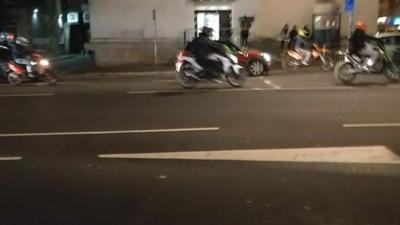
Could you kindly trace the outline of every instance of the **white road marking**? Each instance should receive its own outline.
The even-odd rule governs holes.
[[[377,127],[375,128],[384,127],[400,127],[400,123],[367,123],[363,124],[343,124],[343,127],[346,128],[372,128]]]
[[[158,91],[154,90],[146,91],[131,91],[127,92],[128,95],[141,94],[161,94],[180,93],[195,93],[214,92],[232,92],[249,91],[253,91],[266,90],[264,89],[245,88],[241,88],[223,89],[213,89],[209,88],[211,89],[203,89],[183,90],[172,90]]]
[[[273,88],[274,89],[281,89],[282,87],[278,85],[267,79],[265,79],[263,80],[266,85]]]
[[[29,94],[0,94],[0,97],[45,97],[54,96],[54,94],[52,93],[31,93]]]
[[[242,88],[220,89],[205,89],[183,90],[170,90],[160,91],[154,90],[134,91],[130,91],[125,94],[131,95],[142,94],[163,94],[184,93],[190,93],[223,92],[239,92],[272,91],[313,91],[336,90],[360,90],[363,88],[345,87],[336,86],[316,87],[299,87],[285,88],[276,86],[276,88]]]
[[[23,137],[46,136],[66,136],[89,135],[101,135],[122,134],[126,134],[149,133],[159,133],[180,132],[213,131],[217,131],[221,128],[217,127],[206,127],[204,128],[189,128],[167,129],[161,129],[139,130],[131,130],[109,131],[94,131],[72,132],[59,132],[37,133],[24,133],[4,134],[0,134],[0,138],[7,137]]]
[[[18,161],[22,159],[22,157],[0,157],[0,161]]]
[[[108,159],[157,159],[180,160],[212,160],[235,161],[254,161],[277,162],[293,162],[314,163],[318,162],[329,163],[359,163],[394,164],[400,164],[400,157],[393,153],[391,150],[384,146],[366,146],[364,147],[343,147],[321,148],[278,149],[254,150],[240,150],[218,151],[181,152],[160,153],[124,154],[104,154],[98,155],[99,158]]]

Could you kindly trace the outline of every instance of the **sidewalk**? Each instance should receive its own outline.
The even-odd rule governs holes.
[[[67,55],[52,60],[53,65],[57,73],[62,79],[73,79],[80,78],[78,79],[101,78],[110,78],[133,77],[151,77],[155,79],[162,78],[169,78],[174,79],[176,75],[175,65],[171,64],[163,64],[159,65],[147,64],[135,64],[119,65],[100,67],[96,66],[94,61],[90,56],[76,55]],[[269,73],[279,72],[283,71],[279,57],[275,56]]]

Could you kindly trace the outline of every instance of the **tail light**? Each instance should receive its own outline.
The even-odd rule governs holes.
[[[183,51],[180,51],[177,55],[177,59],[178,61],[182,60],[183,55]]]

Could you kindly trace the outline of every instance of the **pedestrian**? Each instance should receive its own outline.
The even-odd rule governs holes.
[[[289,44],[288,49],[292,49],[293,51],[294,47],[296,38],[298,33],[297,28],[297,27],[295,24],[292,29],[289,33]]]
[[[246,48],[248,47],[248,43],[249,33],[250,25],[248,21],[247,21],[243,24],[240,35],[241,39],[241,46],[242,48]]]
[[[286,43],[288,39],[289,29],[289,25],[287,24],[285,24],[282,28],[280,33],[279,36],[278,40],[282,41],[281,42],[281,52],[283,52],[285,48],[285,43]]]

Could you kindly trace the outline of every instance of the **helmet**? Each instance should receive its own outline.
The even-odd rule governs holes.
[[[210,38],[213,36],[213,29],[208,27],[203,27],[201,33],[199,34],[201,37],[205,37]]]
[[[366,23],[364,21],[360,20],[358,22],[357,20],[356,27],[356,28],[362,30],[362,31],[366,31],[367,27]]]
[[[15,37],[13,33],[10,33],[4,32],[0,34],[0,41],[3,42],[9,42],[9,43],[13,42]]]
[[[15,43],[18,45],[25,46],[29,46],[30,44],[29,40],[23,37],[17,37]]]
[[[310,34],[307,30],[303,29],[302,29],[298,31],[298,35],[305,38],[309,38]]]

